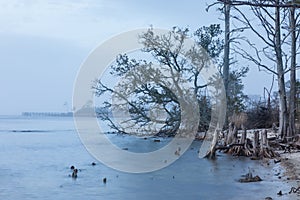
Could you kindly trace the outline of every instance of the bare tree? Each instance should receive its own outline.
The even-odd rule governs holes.
[[[229,88],[228,89],[229,81],[229,74],[230,56],[230,13],[231,5],[229,4],[225,4],[224,7],[225,28],[225,36],[224,55],[224,61],[223,72],[223,76],[225,88],[227,100],[228,102]]]
[[[236,52],[246,59],[258,65],[260,69],[270,72],[276,75],[277,79],[279,94],[280,111],[279,124],[279,132],[282,138],[286,137],[290,129],[289,122],[293,122],[294,116],[289,115],[289,111],[287,105],[287,95],[285,83],[285,74],[290,70],[282,59],[288,57],[283,51],[283,46],[289,36],[289,32],[283,34],[281,25],[286,21],[287,17],[286,13],[280,11],[284,8],[290,8],[291,5],[279,0],[265,1],[260,0],[252,1],[221,1],[219,2],[228,3],[233,5],[239,16],[234,18],[244,26],[247,26],[257,37],[264,45],[263,47],[253,43],[249,39],[245,39],[246,43],[254,50],[254,54],[250,53],[249,50],[245,50],[239,45],[235,45]],[[258,26],[255,26],[253,21],[241,9],[236,6],[246,5],[249,7],[259,24]],[[270,66],[271,62],[275,63],[275,67]],[[293,51],[291,55],[296,55]]]
[[[297,26],[299,23],[299,19],[300,13],[296,11],[296,7],[300,2],[293,0],[286,3],[291,5],[291,7],[287,9],[289,13],[289,20],[288,29],[289,27],[291,41],[290,42],[291,47],[290,54],[291,52],[290,59],[290,88],[289,109],[289,130],[288,135],[290,138],[294,136],[295,136],[296,131],[295,124],[296,101],[296,73],[297,63],[296,65],[297,50],[299,47],[299,45],[297,49],[297,42],[299,35],[299,29],[297,32]]]

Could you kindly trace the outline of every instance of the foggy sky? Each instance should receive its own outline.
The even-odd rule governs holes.
[[[188,27],[193,31],[202,26],[207,26],[212,23],[224,23],[219,20],[220,14],[213,8],[209,12],[205,11],[207,0],[176,1],[172,0],[165,1],[113,0],[69,0],[65,1],[55,0],[30,0],[26,1],[16,0],[0,1],[0,103],[0,115],[13,114],[19,114],[24,111],[66,111],[71,109],[72,101],[73,84],[80,66],[94,48],[102,42],[119,33],[138,28],[147,28],[151,25],[156,28],[170,29],[174,26]],[[262,73],[257,73],[256,67],[253,67],[245,81],[246,94],[262,94],[264,84],[269,87],[269,82],[264,81],[272,77]]]

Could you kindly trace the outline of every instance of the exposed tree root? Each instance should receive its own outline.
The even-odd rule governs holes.
[[[218,149],[223,149],[225,153],[228,153],[233,155],[234,156],[241,156],[252,157],[253,159],[270,158],[274,158],[279,157],[279,154],[275,152],[275,150],[269,146],[269,143],[267,137],[267,131],[265,130],[261,131],[260,133],[258,131],[254,132],[253,139],[253,141],[247,138],[247,132],[244,126],[242,125],[243,132],[241,138],[237,138],[237,128],[230,124],[228,132],[228,134],[225,138],[226,143],[227,142],[236,142],[235,144],[231,143],[232,144],[225,143],[225,147],[221,148]],[[260,134],[260,141],[259,138],[259,134]]]
[[[289,194],[294,193],[299,193],[300,191],[300,187],[296,188],[294,187],[293,186],[289,192]]]

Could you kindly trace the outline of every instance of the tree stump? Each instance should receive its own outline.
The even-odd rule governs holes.
[[[267,130],[264,130],[260,132],[261,136],[261,141],[260,146],[259,157],[264,158],[274,158],[280,156],[275,151],[270,148],[267,137]]]
[[[258,157],[259,149],[259,131],[254,131],[253,140],[252,156],[256,158]]]
[[[225,140],[225,145],[229,145],[233,143],[234,143],[235,139],[234,137],[234,133],[236,128],[233,123],[230,123],[229,126],[229,131],[228,129],[227,134]]]
[[[246,157],[252,156],[252,152],[250,148],[249,149],[250,143],[248,139],[247,141],[247,131],[244,125],[241,125],[243,131],[242,134],[241,139],[238,141],[237,136],[237,130],[236,126],[235,129],[236,133],[232,134],[234,135],[234,141],[238,142],[237,143],[235,143],[240,145],[234,145],[228,150],[228,154],[229,153],[235,156],[248,156]]]

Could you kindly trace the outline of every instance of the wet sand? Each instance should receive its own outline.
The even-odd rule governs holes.
[[[280,152],[281,160],[281,166],[285,169],[284,176],[282,179],[285,183],[287,183],[292,187],[298,188],[300,185],[300,152],[295,152],[295,151],[291,153],[286,153]],[[291,199],[300,199],[300,191],[296,193],[293,193],[289,194],[290,191],[281,191],[286,195],[292,196],[291,197]]]
[[[300,182],[300,152],[293,152],[291,153],[283,153],[281,154],[282,160],[282,165],[286,170],[285,174],[288,180],[299,182]]]

